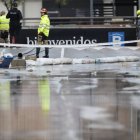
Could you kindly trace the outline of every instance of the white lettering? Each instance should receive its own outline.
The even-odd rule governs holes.
[[[116,43],[120,42],[121,41],[121,37],[119,36],[113,36],[112,41],[113,39],[113,43]],[[121,46],[119,44],[117,44],[119,45],[115,44],[115,46]]]
[[[91,40],[92,45],[93,44],[98,42],[96,41],[98,40],[95,39]]]
[[[84,42],[84,44],[90,44],[92,42],[90,40],[86,39]]]
[[[66,43],[64,44],[68,45],[68,44],[72,45],[72,43],[73,45],[72,40],[65,40]]]
[[[48,40],[48,44],[53,45],[55,45],[55,40]]]
[[[27,37],[27,44],[31,44],[31,45],[35,44],[34,41],[29,39],[29,37]]]
[[[48,44],[51,45],[70,45],[75,44],[73,45],[78,44],[93,44],[97,42],[97,40],[95,39],[90,40],[88,39],[84,39],[83,35],[82,37],[81,35],[80,38],[76,38],[74,35],[72,39],[64,40],[48,40]],[[27,44],[35,45],[34,44],[36,45],[37,43],[37,37],[34,38],[34,40],[32,40],[28,37],[26,37],[27,41]],[[116,39],[117,38],[114,38],[114,42]]]
[[[75,41],[76,37],[74,35],[73,40],[73,44],[76,44],[76,39]]]
[[[83,37],[81,35],[79,41],[78,39],[76,44],[83,44]]]
[[[60,40],[59,43],[59,45],[64,45],[65,43],[65,41],[64,40]]]
[[[36,36],[34,41],[36,46],[37,42],[37,37]]]

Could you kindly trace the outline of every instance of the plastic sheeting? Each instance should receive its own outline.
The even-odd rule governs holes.
[[[56,59],[50,58],[38,58],[36,61],[32,60],[26,60],[27,67],[28,66],[36,66],[51,65],[67,64],[86,64],[101,63],[108,63],[123,62],[130,62],[139,61],[140,59],[139,57],[135,56],[116,56],[118,57],[114,57],[98,58],[94,59],[86,58],[82,58],[78,59],[74,58],[75,59],[69,58],[54,58]]]

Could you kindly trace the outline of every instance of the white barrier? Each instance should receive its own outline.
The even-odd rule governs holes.
[[[36,47],[44,48],[48,47],[49,48],[60,48],[61,50],[61,58],[51,59],[50,57],[49,59],[41,58],[37,59],[37,61],[35,61],[27,60],[27,65],[33,65],[37,66],[42,65],[48,65],[65,64],[83,64],[100,63],[107,63],[120,62],[135,61],[139,61],[139,57],[135,56],[125,56],[119,57],[121,56],[114,57],[98,58],[94,59],[90,58],[82,58],[78,59],[64,58],[64,49],[66,48],[70,48],[79,50],[88,49],[94,49],[99,50],[107,48],[108,49],[118,50],[121,49],[128,49],[135,50],[140,49],[140,47],[138,46],[129,47],[125,46],[110,46],[113,45],[119,45],[123,44],[136,43],[140,42],[140,40],[133,40],[129,41],[124,41],[115,43],[111,42],[103,43],[83,44],[79,44],[61,45],[38,45],[20,44],[14,44],[0,43],[0,46],[4,46],[22,48],[38,48]]]
[[[32,60],[26,60],[27,67],[28,66],[36,66],[51,65],[66,64],[91,64],[98,63],[96,64],[103,63],[108,63],[123,62],[128,62],[139,61],[140,59],[139,57],[135,56],[116,56],[118,57],[114,57],[100,58],[93,59],[89,58],[85,58],[81,59],[83,58],[78,59],[76,58],[77,59],[67,58],[54,58],[56,59],[48,58],[38,58],[36,61]]]
[[[50,48],[86,48],[84,49],[88,48],[99,49],[99,50],[105,48],[107,48],[108,45],[110,49],[114,49],[127,48],[134,49],[135,45],[134,47],[121,47],[117,46],[117,47],[111,45],[120,45],[125,44],[136,43],[140,42],[140,40],[132,40],[130,41],[123,41],[114,43],[114,42],[99,43],[87,44],[69,44],[65,45],[67,44],[64,44],[60,45],[62,44],[56,45],[40,45],[34,44],[36,45],[26,44],[14,44],[4,43],[0,43],[0,46],[8,47],[12,47],[27,48],[38,48],[36,47],[43,48],[47,48],[45,47]],[[106,46],[107,47],[102,47],[102,46]],[[138,48],[140,47],[135,47]]]

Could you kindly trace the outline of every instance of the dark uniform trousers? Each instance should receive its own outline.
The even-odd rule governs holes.
[[[46,44],[47,46],[48,42],[48,37],[43,34],[39,34],[38,37],[38,45],[45,45]],[[45,48],[45,56],[43,57],[48,58],[49,58],[49,48]],[[36,57],[39,58],[40,48],[36,48]]]

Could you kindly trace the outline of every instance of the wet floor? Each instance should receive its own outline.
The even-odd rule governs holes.
[[[54,65],[38,67],[29,67],[25,70],[7,69],[9,70],[1,69],[0,73],[0,140],[139,140],[140,138],[140,62],[131,63],[126,63],[100,64],[83,64],[67,65]]]

